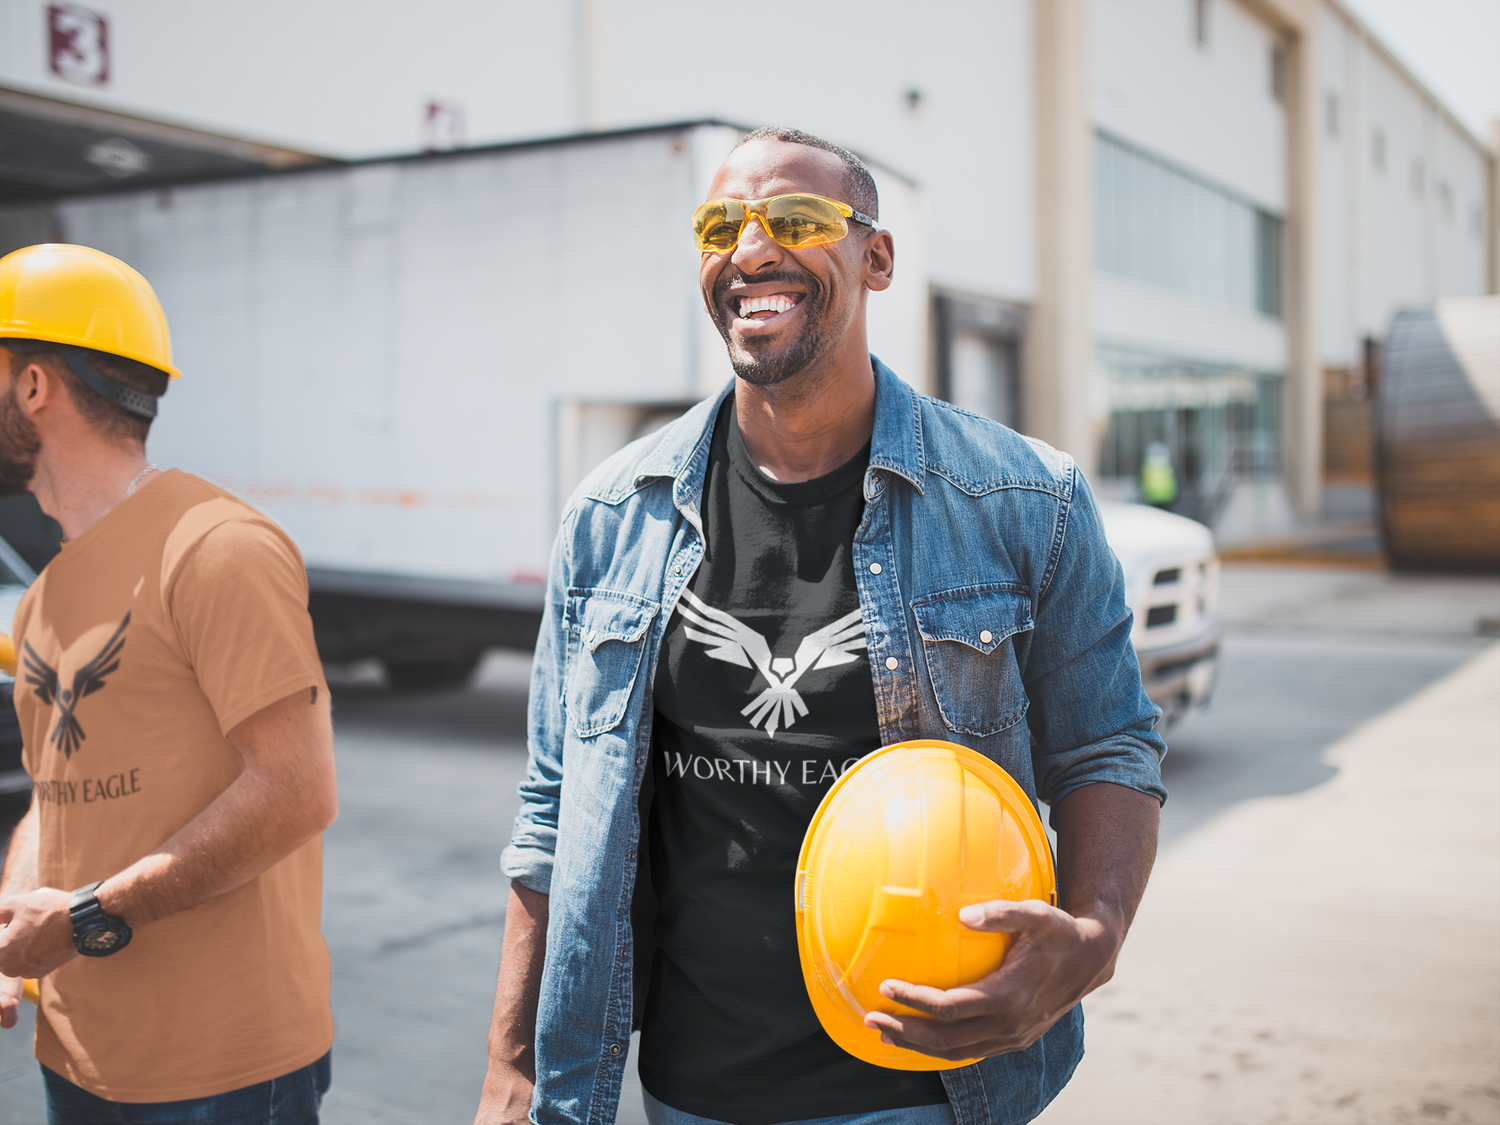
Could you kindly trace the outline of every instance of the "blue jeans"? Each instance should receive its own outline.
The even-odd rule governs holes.
[[[955,1125],[956,1119],[950,1104],[942,1104],[876,1111],[839,1116],[808,1119],[786,1123],[784,1125]],[[725,1125],[723,1123],[674,1109],[660,1102],[643,1090],[644,1102],[649,1125]]]
[[[178,1101],[151,1103],[127,1103],[110,1101],[94,1095],[42,1066],[49,1125],[318,1125],[318,1110],[331,1082],[331,1052],[315,1062],[279,1078],[216,1095]]]

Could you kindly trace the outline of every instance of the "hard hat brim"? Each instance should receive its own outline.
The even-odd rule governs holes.
[[[0,339],[18,339],[75,346],[136,361],[163,372],[173,379],[180,378],[182,373],[178,367],[141,354],[135,354],[124,348],[103,349],[86,338],[42,331],[0,328]]]

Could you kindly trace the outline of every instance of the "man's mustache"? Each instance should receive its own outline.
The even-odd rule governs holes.
[[[813,300],[821,293],[821,287],[814,277],[804,272],[783,269],[756,273],[753,278],[745,275],[737,268],[730,267],[717,280],[713,289],[714,304],[719,307],[726,306],[731,298],[731,289],[753,284],[759,286],[769,283],[788,283],[806,292],[805,300]]]

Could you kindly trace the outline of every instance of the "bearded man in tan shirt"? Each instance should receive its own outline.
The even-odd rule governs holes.
[[[34,796],[13,837],[0,882],[0,1027],[15,1026],[23,976],[40,978],[36,1042],[51,1122],[314,1122],[329,1081],[329,956],[320,932],[322,834],[337,812],[329,697],[313,641],[303,560],[285,532],[250,506],[193,476],[147,464],[144,443],[158,398],[174,375],[165,318],[148,282],[123,262],[85,247],[46,244],[0,258],[0,496],[29,490],[64,530],[64,546],[27,592],[16,613],[17,705]]]

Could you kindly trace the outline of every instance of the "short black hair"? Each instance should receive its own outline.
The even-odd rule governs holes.
[[[62,382],[79,412],[96,431],[114,438],[145,444],[152,420],[132,412],[108,400],[85,385],[69,368],[60,352],[46,349],[45,342],[27,342],[32,345],[41,344],[40,350],[9,350],[11,376],[16,377],[30,363],[39,363]],[[170,380],[167,372],[141,362],[112,354],[89,349],[79,349],[99,372],[121,384],[157,397],[165,393]]]
[[[753,131],[741,139],[735,148],[760,140],[772,140],[814,148],[836,155],[844,165],[846,188],[849,198],[842,201],[873,219],[879,219],[878,193],[873,177],[865,163],[851,151],[818,137],[800,130],[777,126],[766,126]]]

